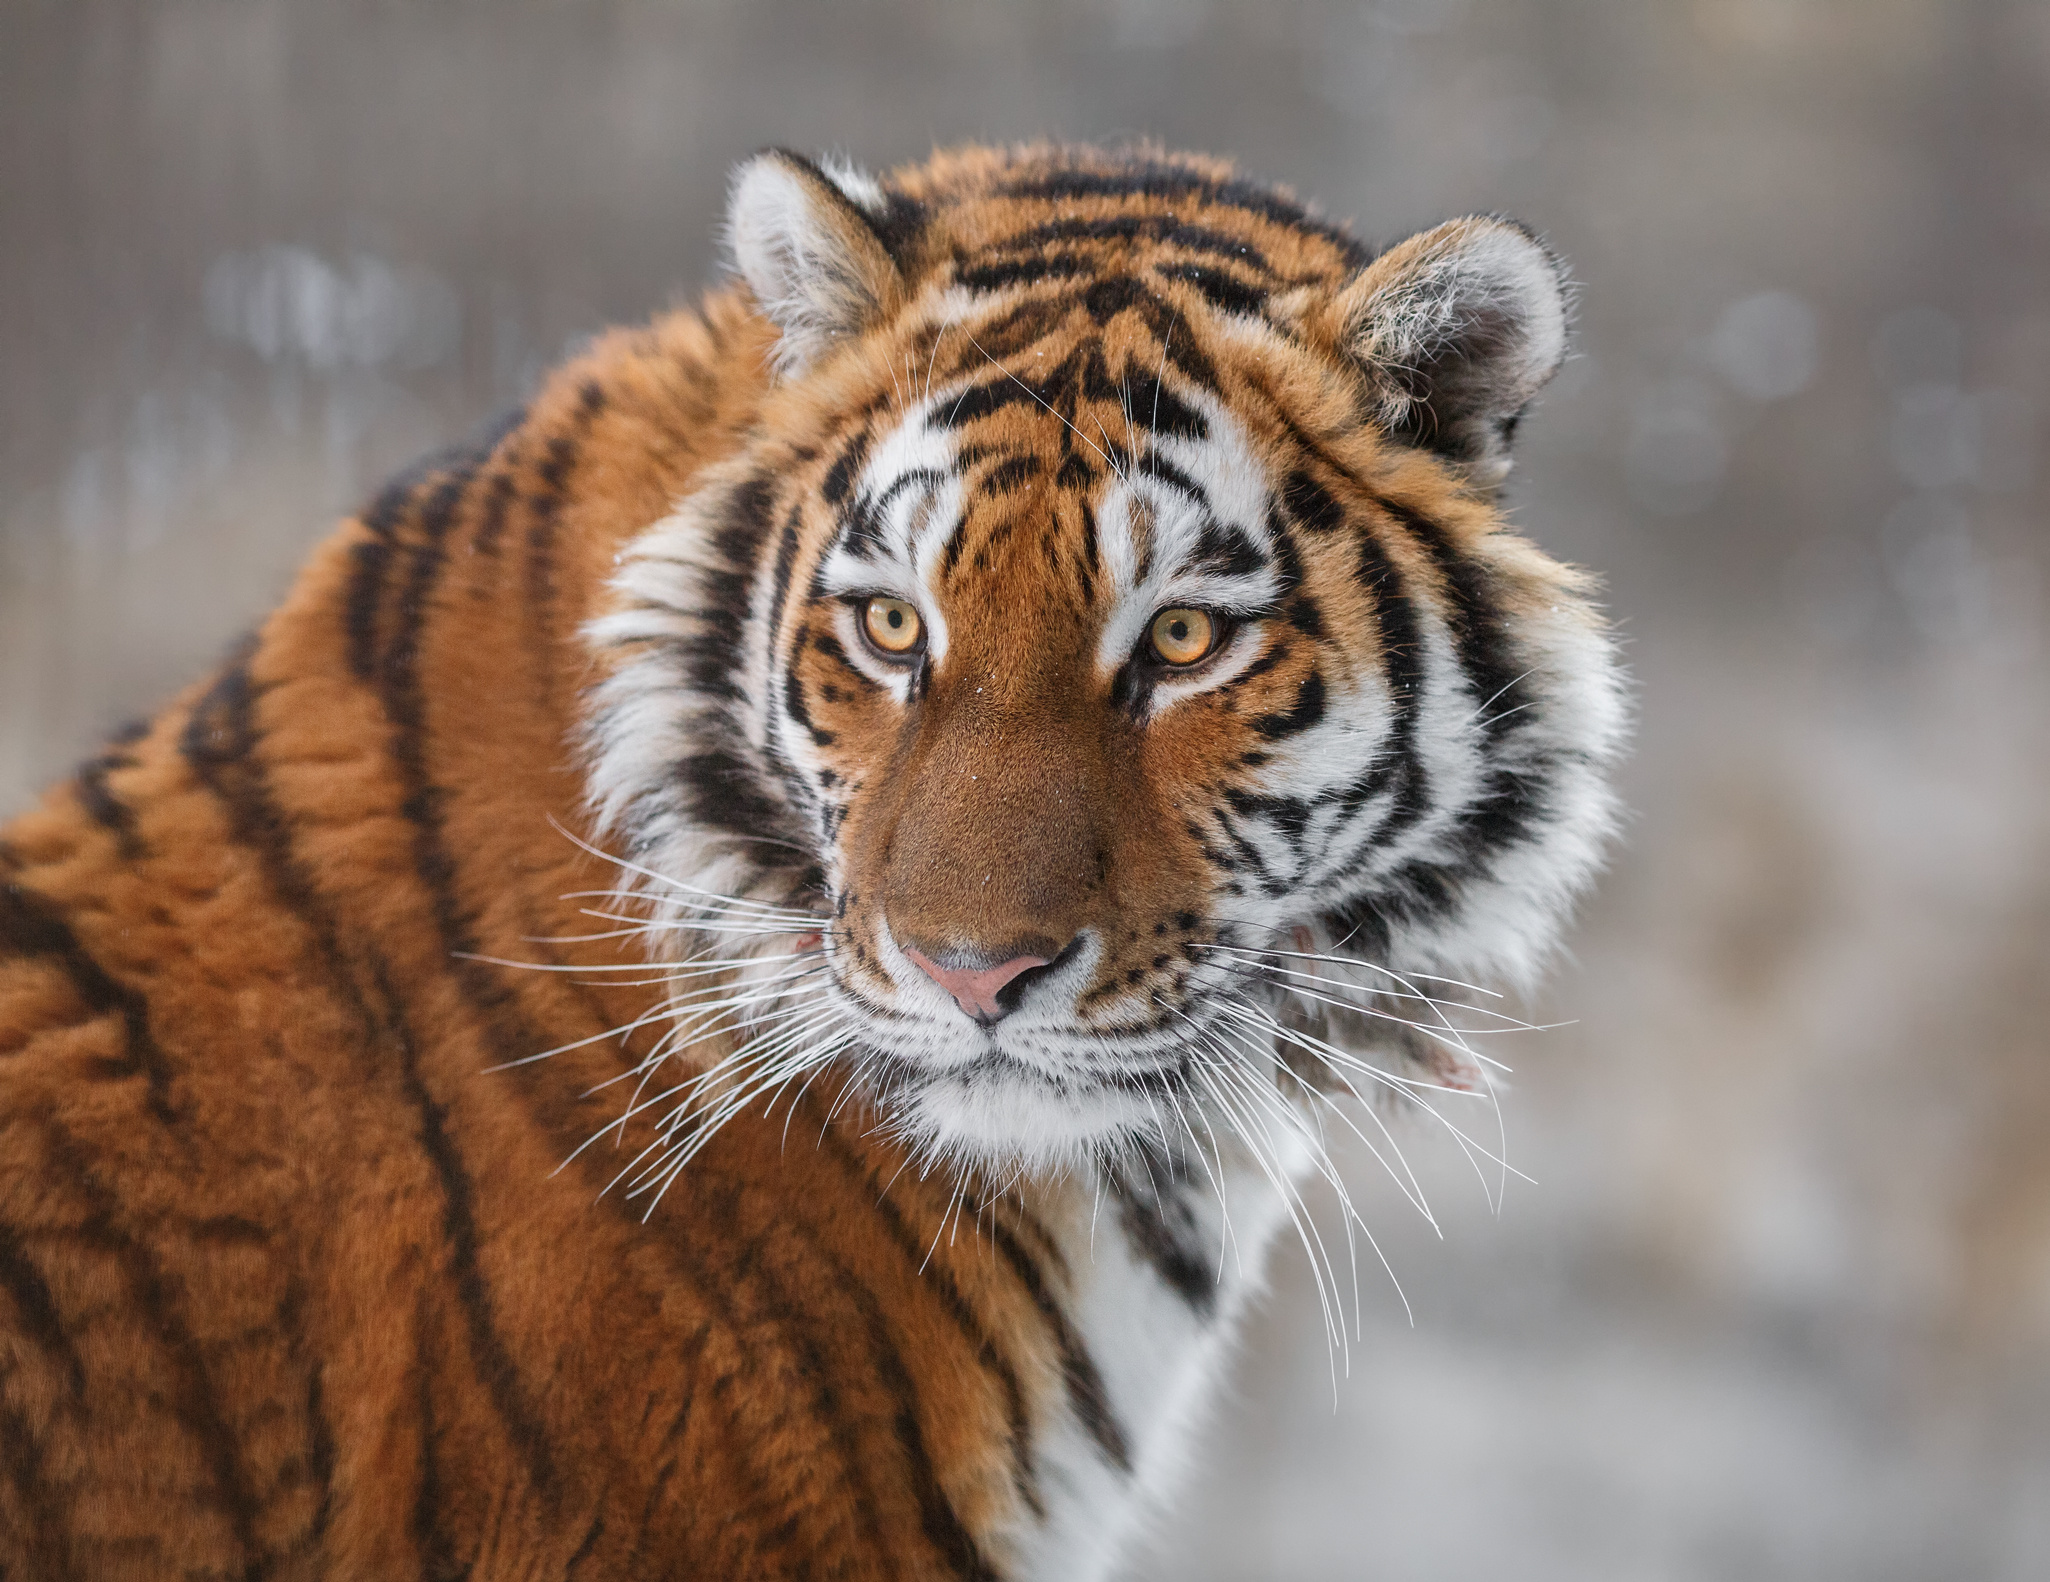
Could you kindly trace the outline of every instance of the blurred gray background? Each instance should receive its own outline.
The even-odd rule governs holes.
[[[1471,209],[1510,211],[1546,232],[1584,284],[1578,356],[1530,419],[1512,495],[1530,533],[1605,575],[1641,692],[1629,838],[1539,1013],[1572,1025],[1493,1046],[1518,1072],[1507,1105],[1516,1181],[1498,1218],[1466,1166],[1411,1128],[1445,1239],[1353,1165],[1415,1318],[1372,1263],[1336,1390],[1303,1257],[1291,1249],[1210,1433],[1202,1473],[1132,1574],[1225,1579],[2038,1579],[2050,1575],[2050,776],[2044,520],[2050,468],[2050,5],[2028,0],[1071,0],[1048,4],[279,0],[7,0],[0,7],[0,814],[18,809],[109,729],[193,676],[279,595],[308,546],[391,470],[513,400],[579,337],[701,289],[719,267],[715,233],[727,167],[763,143],[837,149],[884,166],[958,139],[1142,134],[1234,156],[1382,241]]]

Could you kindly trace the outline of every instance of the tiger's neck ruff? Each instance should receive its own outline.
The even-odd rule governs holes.
[[[948,155],[885,180],[776,153],[742,168],[730,223],[743,288],[594,346],[500,434],[409,473],[317,557],[290,600],[223,673],[7,832],[0,953],[0,1117],[0,1325],[27,1336],[25,1386],[0,1373],[1,1428],[34,1451],[0,1492],[0,1570],[116,1577],[178,1566],[331,1575],[1100,1576],[1170,1477],[1267,1242],[1357,1098],[1443,1105],[1484,1082],[1438,1007],[1445,980],[1527,981],[1599,858],[1622,719],[1614,657],[1583,580],[1505,530],[1495,499],[1518,417],[1564,354],[1565,308],[1555,261],[1507,222],[1459,220],[1376,256],[1283,198],[1199,159],[1044,148]],[[117,1287],[148,1319],[79,1342]]]

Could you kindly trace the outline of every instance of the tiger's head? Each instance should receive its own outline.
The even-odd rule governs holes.
[[[988,1162],[1060,1165],[1160,1133],[1164,1116],[1229,1108],[1227,1076],[1411,1040],[1405,990],[1430,977],[1526,979],[1594,867],[1614,814],[1605,776],[1623,731],[1618,670],[1584,580],[1505,529],[1496,497],[1519,416],[1566,354],[1567,306],[1559,263],[1528,232],[1496,218],[1458,219],[1376,255],[1286,198],[1205,159],[1045,147],[948,154],[885,179],[775,151],[742,167],[731,192],[730,236],[739,276],[776,333],[752,437],[624,553],[613,610],[590,629],[606,667],[588,726],[596,818],[641,877],[669,956],[752,961],[772,1074],[843,1061],[905,1134],[937,1152]]]

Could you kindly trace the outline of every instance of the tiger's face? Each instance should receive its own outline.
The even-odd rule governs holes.
[[[780,329],[780,375],[752,445],[629,551],[621,608],[595,635],[622,662],[597,693],[595,781],[602,815],[687,923],[733,918],[713,896],[817,915],[772,919],[771,983],[798,981],[815,1039],[863,1077],[901,1130],[936,1149],[989,1161],[1055,1163],[1089,1156],[1211,1107],[1226,1068],[1275,1060],[1288,1000],[1320,1017],[1317,956],[1385,972],[1522,972],[1590,868],[1610,811],[1600,772],[1618,733],[1613,666],[1577,579],[1501,529],[1492,496],[1516,417],[1564,351],[1557,268],[1526,235],[1498,222],[1457,222],[1376,260],[1283,202],[1202,166],[1044,153],[932,165],[888,186],[773,154],[742,172],[732,225],[743,275]]]
[[[1353,858],[1342,818],[1309,816],[1369,769],[1389,711],[1356,605],[1321,546],[1304,542],[1276,506],[1279,486],[1224,399],[1168,373],[1144,313],[1121,309],[1100,327],[1083,306],[1004,362],[985,365],[880,419],[839,503],[808,564],[780,649],[783,748],[818,812],[835,982],[893,1070],[897,1092],[946,1115],[934,1124],[984,1146],[1132,1126],[1180,1071],[1215,996],[1235,976],[1227,947],[1272,941]]]

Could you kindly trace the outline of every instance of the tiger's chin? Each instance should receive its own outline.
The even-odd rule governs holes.
[[[886,1127],[933,1161],[1009,1176],[1077,1173],[1120,1157],[1142,1142],[1158,1147],[1183,1128],[1175,1123],[1178,1078],[1168,1070],[1053,1075],[994,1050],[977,1059],[937,1071],[885,1056],[888,1071],[875,1096]]]

